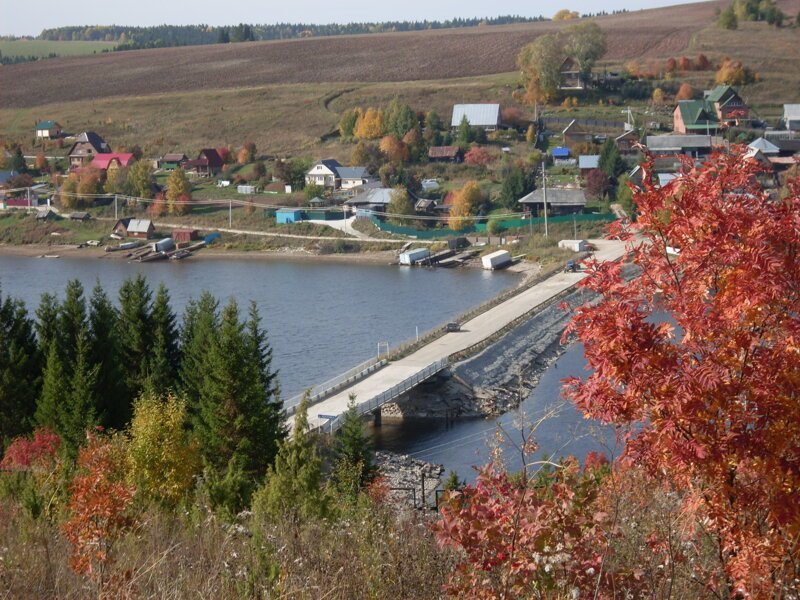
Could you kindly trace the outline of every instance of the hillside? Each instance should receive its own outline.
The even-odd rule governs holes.
[[[476,76],[513,71],[518,50],[537,36],[558,29],[564,23],[538,23],[417,32],[172,48],[114,53],[90,57],[57,59],[7,67],[0,73],[0,104],[4,107],[22,107],[69,101],[169,92],[235,88],[287,83],[408,81],[445,79]],[[688,46],[694,34],[713,20],[717,1],[606,16],[596,20],[608,34],[608,60],[616,60],[679,53]]]

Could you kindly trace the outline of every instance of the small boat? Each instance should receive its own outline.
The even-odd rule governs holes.
[[[191,252],[185,249],[182,249],[175,252],[169,256],[169,260],[181,260],[188,257],[192,256]]]
[[[42,256],[45,258],[60,258],[60,255],[52,254],[47,254]]]

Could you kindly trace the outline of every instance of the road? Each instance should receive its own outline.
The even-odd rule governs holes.
[[[336,416],[346,412],[350,394],[355,394],[357,403],[363,403],[421,371],[430,364],[464,350],[488,338],[516,319],[575,285],[587,275],[583,272],[573,273],[558,273],[462,324],[460,331],[447,333],[408,356],[394,362],[349,387],[314,405],[309,410],[309,425],[314,428],[324,425],[328,421],[318,415]],[[601,261],[620,259],[624,252],[625,242],[602,240],[591,240],[597,249],[594,256]],[[290,428],[293,421],[291,416],[288,420]]]

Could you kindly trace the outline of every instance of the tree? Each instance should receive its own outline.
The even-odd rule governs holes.
[[[133,399],[139,396],[147,379],[151,349],[153,345],[152,302],[152,293],[143,275],[126,280],[119,289],[119,317],[117,323],[117,337],[121,358],[120,362],[123,374],[122,381],[126,390],[126,395],[119,399],[118,418],[127,425],[130,419]]]
[[[69,564],[76,573],[89,577],[96,585],[100,596],[104,596],[115,586],[110,571],[114,561],[114,546],[119,537],[135,523],[129,511],[134,497],[134,489],[124,482],[124,453],[117,442],[93,434],[88,437],[87,444],[79,451],[77,464],[78,472],[70,485],[69,517],[63,526],[64,533],[72,548]]]
[[[518,200],[524,196],[530,190],[528,181],[523,170],[516,165],[512,165],[506,170],[501,189],[499,199],[500,204],[505,208],[512,210],[518,208]]]
[[[598,166],[601,171],[611,178],[615,178],[626,171],[626,165],[620,154],[615,142],[613,138],[609,137],[603,145],[600,152],[600,156]]]
[[[610,183],[608,175],[600,169],[591,169],[586,177],[586,197],[597,200],[604,198],[610,187]]]
[[[536,129],[533,124],[530,124],[527,129],[526,134],[526,142],[530,145],[536,144],[537,138]]]
[[[359,116],[355,129],[355,136],[360,139],[376,139],[382,136],[385,130],[383,112],[370,106],[366,111]]]
[[[539,37],[533,42],[523,47],[517,58],[517,63],[522,73],[526,91],[523,99],[530,104],[550,101],[555,97],[561,84],[561,73],[560,68],[566,56],[564,50],[562,37],[552,34],[547,34]]]
[[[729,6],[720,12],[717,23],[719,27],[729,30],[736,30],[738,27],[738,18],[732,6]]]
[[[396,164],[402,164],[409,161],[409,151],[407,146],[394,135],[387,135],[382,138],[379,147],[380,151],[384,154],[389,161]]]
[[[89,342],[89,362],[98,368],[94,394],[98,400],[97,411],[98,421],[107,428],[121,430],[125,424],[125,415],[119,414],[118,405],[126,396],[126,391],[122,381],[121,358],[117,335],[118,312],[98,282],[94,289],[90,301],[88,320]]]
[[[170,173],[166,183],[166,196],[167,206],[170,214],[185,214],[190,205],[186,204],[187,200],[191,201],[191,191],[192,187],[186,175],[185,171],[181,168],[177,168]]]
[[[200,443],[206,464],[220,472],[233,461],[251,478],[263,473],[275,454],[280,433],[275,431],[274,404],[270,404],[262,373],[253,358],[253,341],[239,317],[239,310],[235,301],[231,300],[222,311],[218,331],[207,351],[201,384],[195,432]]]
[[[226,44],[230,43],[230,36],[226,28],[220,28],[218,34],[218,43],[222,44]]]
[[[185,309],[180,335],[181,362],[179,378],[182,395],[186,398],[190,417],[196,421],[199,413],[199,405],[209,348],[214,343],[219,325],[218,302],[210,293],[204,292],[197,301],[191,299]]]
[[[372,478],[376,471],[374,463],[374,456],[369,439],[365,433],[362,418],[355,401],[355,396],[351,394],[348,404],[348,409],[342,417],[341,426],[334,440],[334,479],[340,491],[354,497]]]
[[[322,462],[317,450],[316,436],[309,432],[309,425],[307,416],[309,397],[305,394],[295,414],[292,435],[281,443],[273,465],[268,467],[265,484],[255,493],[253,501],[253,509],[256,515],[269,519],[284,519],[295,525],[302,519],[325,517],[329,512],[329,500],[322,486]]]
[[[663,104],[665,99],[663,90],[660,88],[655,88],[652,95],[652,100],[653,104],[657,104],[658,105]]]
[[[22,301],[0,296],[0,448],[5,448],[13,438],[31,432],[36,404],[41,386],[41,357],[34,333],[34,322],[29,318]]]
[[[684,82],[681,85],[675,97],[675,101],[686,100],[690,100],[695,97],[696,93],[693,87],[689,84]]]
[[[727,58],[723,60],[721,65],[715,76],[715,80],[718,84],[739,85],[750,83],[755,80],[755,75],[751,70],[743,65],[741,61],[735,61]]]
[[[250,163],[253,159],[252,155],[248,148],[242,147],[237,154],[237,162],[241,165],[245,165]]]
[[[137,494],[146,499],[170,507],[176,506],[187,496],[194,486],[194,478],[200,471],[201,462],[198,448],[187,427],[188,417],[185,400],[170,394],[163,396],[145,394],[134,403],[134,412],[128,433],[129,441],[127,445],[127,480],[137,490]]]
[[[484,147],[476,145],[473,145],[470,149],[464,156],[464,163],[473,166],[485,167],[492,163],[495,159],[495,156]]]
[[[576,12],[568,9],[561,9],[555,13],[552,19],[554,21],[571,20],[579,18],[580,15]]]
[[[409,226],[409,221],[408,217],[416,215],[413,203],[406,189],[401,186],[394,188],[391,194],[389,203],[387,209],[389,222],[402,226]]]
[[[27,173],[28,169],[21,147],[17,147],[12,156],[11,161],[11,170],[15,171],[18,173]]]
[[[78,206],[88,206],[93,203],[96,195],[102,192],[101,180],[99,171],[91,166],[80,172],[76,191],[78,195]]]
[[[458,127],[456,140],[458,145],[464,148],[468,147],[470,143],[474,140],[474,133],[466,115],[463,115]]]
[[[596,61],[606,53],[606,36],[600,27],[593,20],[570,26],[565,32],[564,52],[576,61],[582,77],[585,81],[590,78],[592,69]]]
[[[482,198],[482,193],[476,181],[472,180],[467,182],[461,189],[455,192],[449,215],[448,225],[452,229],[459,231],[470,225],[472,221],[470,217],[474,215],[477,207]]]
[[[631,189],[628,175],[624,174],[618,178],[616,193],[616,201],[625,211],[629,217],[633,218],[635,211],[635,204],[633,200],[633,192]]]
[[[315,184],[307,184],[304,190],[304,195],[307,201],[309,201],[315,198],[320,197],[324,195],[325,190],[324,186],[319,185]]]
[[[178,333],[176,325],[176,317],[170,306],[170,295],[163,283],[158,288],[151,312],[152,334],[152,348],[148,366],[147,387],[151,392],[160,395],[174,389],[179,368],[180,357],[178,345]]]
[[[650,479],[662,474],[681,500],[689,543],[712,544],[719,568],[697,573],[708,592],[721,597],[771,597],[790,587],[797,563],[800,508],[793,498],[800,485],[800,406],[796,400],[796,377],[800,370],[795,317],[800,309],[800,270],[795,250],[800,244],[800,233],[791,220],[800,206],[800,181],[790,181],[787,198],[772,201],[759,182],[762,167],[739,152],[716,154],[699,168],[687,164],[677,186],[659,189],[650,184],[651,163],[645,165],[644,190],[635,195],[638,217],[635,227],[638,242],[630,245],[627,257],[647,275],[623,283],[620,264],[591,264],[584,287],[600,295],[600,302],[578,308],[568,331],[581,339],[592,374],[585,380],[569,380],[567,394],[587,416],[611,423],[627,432],[624,461],[641,466]],[[678,255],[668,253],[666,245],[681,248]]]
[[[345,139],[353,137],[356,125],[359,119],[361,113],[360,109],[350,109],[344,112],[340,118],[338,125],[340,136]]]
[[[130,194],[135,197],[148,199],[153,197],[152,180],[153,167],[148,161],[138,161],[129,167],[126,186]]]
[[[401,102],[396,98],[390,102],[385,113],[385,131],[398,139],[402,139],[406,133],[415,127],[418,123],[415,112],[406,104]]]
[[[38,152],[36,155],[34,166],[38,171],[43,172],[47,171],[49,168],[49,163],[44,153],[45,152]]]
[[[265,163],[260,160],[254,163],[252,172],[253,178],[257,180],[263,178],[267,175],[267,171]]]

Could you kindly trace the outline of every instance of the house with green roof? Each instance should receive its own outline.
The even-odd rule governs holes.
[[[723,124],[729,126],[738,126],[741,122],[749,120],[749,107],[739,95],[735,89],[729,85],[718,85],[713,89],[705,92],[704,95],[706,101],[712,104],[719,120]]]
[[[44,120],[36,123],[36,139],[52,139],[60,137],[62,134],[62,127],[55,120]]]
[[[673,129],[675,133],[686,134],[715,134],[719,131],[720,123],[714,105],[706,100],[686,100],[679,101],[673,113]]]

